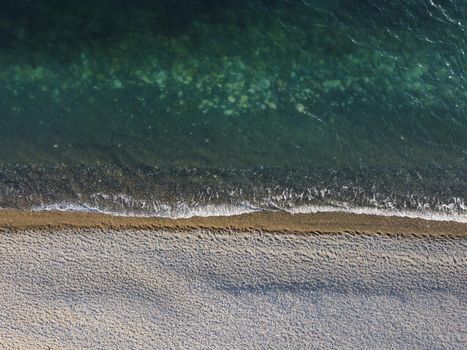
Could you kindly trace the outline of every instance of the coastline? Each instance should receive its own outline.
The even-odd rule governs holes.
[[[392,216],[384,216],[335,212],[329,212],[305,214],[293,214],[282,212],[259,212],[230,216],[220,216],[179,218],[175,219],[159,217],[124,217],[98,213],[63,211],[43,211],[39,212],[5,209],[1,209],[0,214],[0,230],[54,230],[66,228],[87,229],[132,230],[174,230],[181,231],[200,229],[204,229],[212,231],[251,231],[306,234],[311,233],[321,234],[344,233],[351,233],[369,235],[394,235],[428,237],[467,237],[467,223],[452,221],[438,221],[415,218]]]

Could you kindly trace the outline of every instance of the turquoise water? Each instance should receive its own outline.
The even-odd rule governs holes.
[[[352,1],[337,0],[329,1],[143,1],[1,1],[0,12],[0,206],[26,208],[82,208],[127,214],[172,215],[219,210],[294,209],[308,207],[370,208],[466,215],[467,154],[467,5],[464,0]]]

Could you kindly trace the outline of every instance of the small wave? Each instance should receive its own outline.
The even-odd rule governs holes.
[[[304,214],[330,212],[340,212],[363,215],[387,216],[391,216],[412,218],[416,218],[435,221],[452,221],[464,223],[467,223],[467,216],[466,214],[428,211],[403,210],[395,209],[386,209],[366,207],[348,207],[340,206],[342,207],[328,206],[312,206],[304,205],[291,208],[285,211],[295,214],[304,213]]]
[[[154,210],[143,212],[128,210],[113,210],[105,208],[99,208],[94,206],[72,203],[55,203],[57,204],[52,204],[37,206],[32,208],[32,211],[61,211],[84,212],[91,212],[115,216],[132,217],[155,217],[172,218],[176,219],[181,218],[201,217],[224,216],[232,216],[252,213],[254,212],[263,211],[265,210],[248,204],[242,205],[207,205],[191,207],[187,205],[179,206],[177,209],[164,207],[159,210]]]
[[[436,221],[451,221],[463,223],[467,223],[467,215],[463,213],[454,213],[427,211],[404,210],[394,209],[386,209],[366,207],[352,207],[345,205],[328,206],[326,205],[302,205],[293,207],[283,208],[277,207],[273,209],[269,208],[262,208],[248,203],[244,203],[240,205],[223,204],[194,206],[184,205],[179,205],[175,208],[166,206],[158,210],[153,210],[145,212],[138,212],[130,210],[113,210],[106,208],[101,208],[91,205],[72,203],[57,203],[34,207],[31,211],[58,211],[91,212],[105,214],[114,216],[135,217],[157,217],[172,218],[176,219],[180,218],[203,217],[226,216],[232,216],[252,213],[262,211],[278,212],[279,211],[295,214],[332,213],[333,212],[363,215],[388,216],[414,218]]]
[[[350,169],[328,170],[234,169],[140,169],[136,172],[113,167],[100,166],[95,168],[59,168],[55,169],[26,167],[0,168],[0,207],[39,211],[48,210],[94,212],[120,216],[182,218],[197,216],[224,216],[237,215],[259,211],[280,211],[292,213],[343,212],[358,214],[420,218],[429,220],[467,222],[467,208],[465,198],[465,173],[463,169],[423,169],[411,170],[396,168],[361,169],[356,172]]]

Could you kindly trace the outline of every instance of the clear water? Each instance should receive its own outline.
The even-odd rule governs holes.
[[[346,1],[342,0],[156,1],[51,1],[5,1],[0,6],[0,207],[39,208],[80,208],[140,215],[180,215],[201,214],[208,207],[210,214],[265,209],[297,210],[306,207],[364,208],[466,216],[467,178],[467,4],[465,0]]]

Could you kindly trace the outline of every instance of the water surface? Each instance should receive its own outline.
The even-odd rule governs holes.
[[[82,208],[134,214],[177,215],[210,205],[228,210],[252,210],[258,208],[287,209],[306,206],[361,207],[447,213],[465,216],[467,131],[466,53],[467,7],[464,0],[358,1],[213,1],[83,1],[2,1],[0,12],[0,206],[27,208],[47,207]]]

